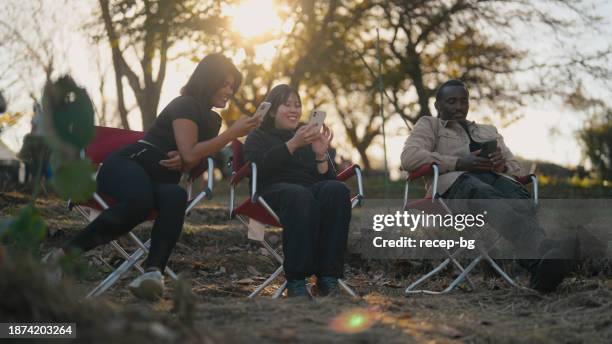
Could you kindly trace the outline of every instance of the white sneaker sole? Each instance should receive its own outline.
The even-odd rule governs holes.
[[[151,279],[142,281],[138,287],[129,286],[129,290],[137,297],[143,299],[151,301],[155,301],[159,299],[163,296],[164,287],[157,281]]]

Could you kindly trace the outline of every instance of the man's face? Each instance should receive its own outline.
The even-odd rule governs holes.
[[[441,119],[446,120],[456,120],[461,121],[466,119],[469,109],[469,95],[466,88],[461,86],[446,86],[441,90],[439,99],[436,101],[435,106]]]

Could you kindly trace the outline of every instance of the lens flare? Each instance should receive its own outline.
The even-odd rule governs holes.
[[[333,332],[348,334],[353,334],[362,332],[373,326],[378,320],[378,313],[374,310],[362,308],[355,308],[343,312],[331,320],[329,327]]]

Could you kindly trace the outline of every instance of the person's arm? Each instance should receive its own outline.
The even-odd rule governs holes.
[[[175,139],[178,151],[183,163],[184,170],[189,170],[198,165],[201,160],[206,157],[214,154],[234,139],[245,135],[258,126],[261,119],[258,117],[248,117],[244,116],[239,119],[229,128],[217,136],[207,141],[198,142],[198,127],[192,120],[181,118],[176,119],[172,122]]]
[[[244,157],[246,161],[256,163],[258,167],[258,174],[262,177],[274,172],[290,159],[291,153],[286,143],[284,142],[272,145],[266,144],[265,140],[260,132],[254,132],[247,137],[244,146]]]
[[[315,154],[315,159],[317,170],[320,175],[327,175],[330,170],[329,166],[329,162],[326,154],[321,155]]]
[[[328,152],[331,142],[333,139],[333,135],[332,131],[328,127],[324,125],[322,132],[318,134],[316,139],[311,143],[311,147],[315,155],[315,161],[318,174],[320,178],[325,179],[330,179],[336,176],[332,173],[330,173],[330,167],[331,159],[328,159]]]
[[[258,173],[263,176],[273,173],[289,160],[291,156],[297,149],[311,143],[315,139],[318,134],[312,130],[312,126],[306,125],[299,128],[291,139],[286,142],[280,143],[270,146],[265,141],[261,134],[256,132],[248,136],[244,146],[244,155],[246,160],[257,164],[258,168]]]
[[[440,172],[442,173],[455,170],[456,165],[459,158],[451,155],[444,155],[434,151],[435,145],[437,139],[435,132],[429,119],[423,118],[419,119],[406,140],[401,156],[401,165],[404,170],[409,172],[414,170],[425,164],[435,162],[440,166]]]

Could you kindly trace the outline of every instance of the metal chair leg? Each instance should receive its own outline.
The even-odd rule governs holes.
[[[111,241],[111,244],[115,249],[117,251],[125,258],[123,259],[130,259],[130,255],[120,246],[116,240],[112,240],[114,241]],[[135,264],[135,268],[141,273],[144,273],[144,270],[138,262]]]
[[[487,254],[486,255],[485,253],[484,258],[494,269],[507,283],[514,287],[519,287],[517,283]]]
[[[134,253],[126,260],[112,273],[97,286],[87,294],[87,298],[99,296],[103,293],[109,288],[124,274],[137,263],[140,258],[144,255],[144,251],[141,249],[139,249]]]
[[[481,260],[483,256],[479,256],[474,259],[458,277],[444,290],[438,294],[445,294],[451,291],[466,278],[468,274],[472,271]]]
[[[338,283],[342,289],[344,289],[347,293],[353,297],[358,297],[357,293],[344,281],[342,279],[338,279]]]
[[[261,291],[274,281],[283,271],[283,267],[282,265],[259,286],[247,297],[249,298],[253,298],[258,295]]]
[[[423,290],[412,290],[415,288],[426,280],[438,273],[440,271],[444,269],[450,262],[450,258],[448,258],[445,260],[435,268],[428,273],[417,280],[407,287],[405,291],[406,294],[417,293],[423,293]]]
[[[276,299],[280,298],[284,291],[287,287],[287,281],[285,281],[274,293],[272,296],[272,299]]]

